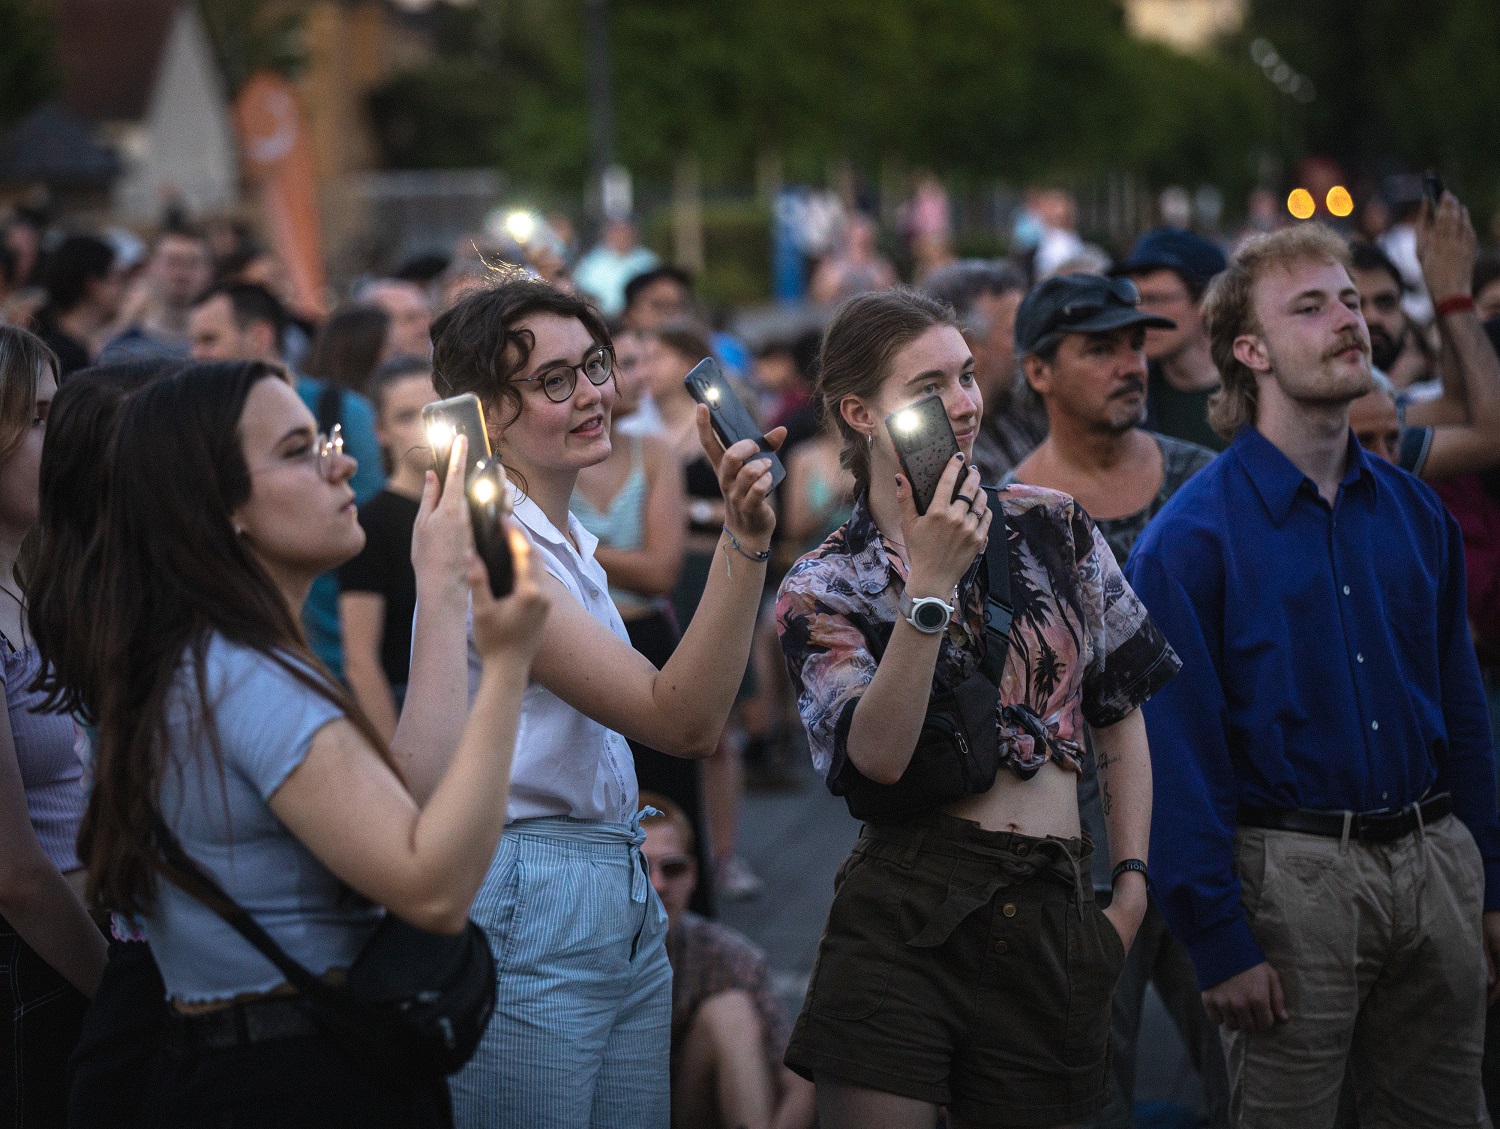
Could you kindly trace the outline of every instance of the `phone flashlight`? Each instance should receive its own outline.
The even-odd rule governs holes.
[[[445,421],[434,421],[428,426],[427,433],[428,443],[433,455],[435,463],[445,465],[449,456],[452,445],[456,437],[455,429]]]
[[[491,592],[497,598],[508,595],[514,587],[514,566],[504,520],[510,511],[503,466],[497,458],[483,457],[476,463],[466,485],[466,489],[476,548],[488,571]]]
[[[905,435],[913,434],[920,428],[921,420],[919,414],[909,409],[903,409],[895,414],[892,420],[892,426],[898,431]]]

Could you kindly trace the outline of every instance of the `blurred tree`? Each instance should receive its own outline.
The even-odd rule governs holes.
[[[286,0],[197,0],[232,97],[252,75],[260,70],[270,70],[292,78],[299,73],[305,61],[301,43],[302,15],[297,5]]]
[[[55,92],[61,83],[54,60],[55,31],[49,7],[32,0],[0,0],[0,128],[7,128]]]
[[[943,171],[1020,179],[1088,175],[1123,166],[1152,179],[1217,180],[1234,187],[1254,173],[1247,155],[1272,135],[1271,99],[1248,64],[1186,57],[1128,36],[1118,0],[926,0],[739,0],[612,0],[610,7],[619,158],[645,179],[664,180],[683,151],[697,155],[708,183],[750,181],[758,154],[777,150],[793,177],[821,177],[830,158],[847,157],[870,172],[888,156]],[[471,9],[449,10],[437,60],[398,78],[376,94],[372,107],[392,163],[405,166],[497,163],[518,182],[557,187],[581,185],[586,167],[582,34],[577,0],[479,0]]]
[[[1317,99],[1303,107],[1282,96],[1279,111],[1288,120],[1286,145],[1295,153],[1312,152],[1334,156],[1355,176],[1434,165],[1457,187],[1495,200],[1500,187],[1500,25],[1500,5],[1493,0],[1429,0],[1418,7],[1398,0],[1253,0],[1244,39],[1263,34],[1293,67],[1316,83]]]

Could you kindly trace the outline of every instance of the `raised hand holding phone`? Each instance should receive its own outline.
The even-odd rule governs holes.
[[[961,453],[944,402],[939,395],[929,395],[886,416],[885,424],[904,474],[911,485],[917,514],[925,514],[936,496],[937,487],[952,458]],[[961,481],[954,484],[955,493],[962,485]]]
[[[498,598],[509,594],[514,584],[514,564],[506,522],[511,512],[508,489],[503,467],[499,460],[491,456],[480,459],[469,474],[466,489],[476,551],[486,567],[491,594]]]
[[[490,456],[491,452],[482,406],[476,395],[467,393],[462,395],[430,403],[423,408],[423,420],[440,488],[447,480],[450,456],[457,436],[464,436],[467,440],[460,481],[466,482],[480,460]]]
[[[708,408],[714,433],[726,451],[737,443],[748,440],[754,443],[760,453],[759,460],[767,463],[771,477],[771,490],[780,485],[785,476],[785,469],[776,451],[779,444],[770,444],[726,377],[718,363],[712,358],[705,358],[686,375],[683,382],[693,399]]]
[[[908,569],[905,591],[913,597],[935,597],[948,601],[959,583],[987,543],[992,514],[988,509],[988,497],[981,485],[979,471],[956,453],[945,465],[934,487],[934,497],[952,499],[930,505],[925,514],[917,511],[913,489],[904,471],[897,475],[897,501],[901,514],[903,539]]]

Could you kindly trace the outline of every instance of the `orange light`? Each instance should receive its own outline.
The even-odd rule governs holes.
[[[1328,190],[1325,203],[1329,213],[1336,217],[1342,218],[1351,215],[1354,209],[1354,203],[1351,195],[1347,189],[1339,184]]]
[[[1311,218],[1316,210],[1316,204],[1312,195],[1308,190],[1299,187],[1293,190],[1288,196],[1287,205],[1288,210],[1293,217],[1299,220],[1306,220]]]

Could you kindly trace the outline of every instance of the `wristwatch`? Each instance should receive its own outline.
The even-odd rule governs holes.
[[[923,597],[913,598],[904,593],[900,596],[899,609],[908,623],[920,632],[928,634],[939,633],[946,629],[954,613],[953,606],[936,597]]]

